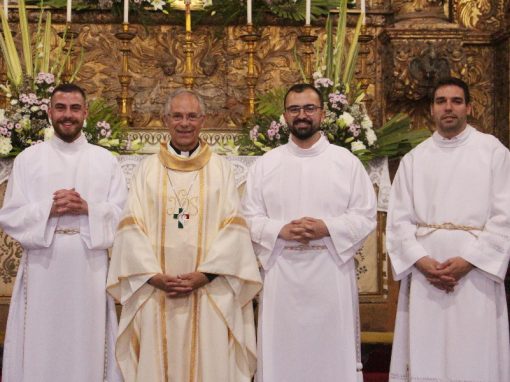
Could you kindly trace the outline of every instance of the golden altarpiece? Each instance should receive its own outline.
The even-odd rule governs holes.
[[[245,25],[225,26],[213,19],[193,26],[192,36],[184,31],[184,12],[178,11],[170,16],[155,12],[150,24],[142,25],[134,21],[123,32],[119,18],[107,12],[85,10],[73,13],[72,31],[76,33],[76,47],[84,50],[83,64],[77,79],[91,97],[101,96],[113,103],[119,102],[129,123],[132,138],[141,138],[149,150],[166,134],[160,119],[160,113],[167,94],[178,87],[191,86],[204,97],[209,111],[203,137],[212,145],[235,137],[246,114],[254,92],[264,92],[279,85],[288,85],[302,80],[294,54],[305,57],[314,53],[304,37],[308,34],[320,38],[324,35],[324,20],[316,20],[308,31],[295,23],[284,25],[271,19],[251,31]],[[362,29],[358,62],[355,75],[366,91],[365,103],[376,127],[399,111],[411,115],[413,127],[431,127],[427,94],[435,80],[446,72],[461,77],[469,84],[472,91],[473,109],[471,123],[481,130],[496,135],[507,147],[509,143],[510,43],[510,6],[506,0],[366,0],[366,26]],[[385,212],[378,212],[378,229],[368,240],[360,257],[364,263],[359,267],[362,339],[367,342],[390,341],[394,324],[398,285],[391,280],[391,270],[386,258],[384,243]],[[0,238],[0,334],[4,333],[9,301],[20,257],[20,247],[2,232]],[[54,39],[65,27],[65,12],[53,12]],[[351,34],[359,11],[354,10],[349,12],[348,21]],[[16,9],[11,11],[10,23],[17,23]],[[0,184],[0,201],[5,193],[6,181]],[[28,15],[33,24],[37,19],[37,10]],[[5,81],[5,67],[1,64],[0,79]],[[394,173],[397,163],[390,162],[390,172]]]

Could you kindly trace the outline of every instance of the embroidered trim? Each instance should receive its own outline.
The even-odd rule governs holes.
[[[458,225],[448,222],[440,224],[434,224],[418,223],[417,226],[419,228],[431,228],[432,230],[422,235],[415,235],[418,236],[425,236],[437,231],[438,230],[456,230],[463,231],[467,232],[476,238],[479,237],[471,231],[482,231],[485,227],[479,227],[464,225]]]
[[[56,234],[73,235],[81,233],[79,228],[56,228],[55,233]]]

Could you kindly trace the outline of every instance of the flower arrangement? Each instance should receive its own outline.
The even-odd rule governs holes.
[[[3,12],[1,12],[2,28],[0,35],[0,45],[7,67],[8,83],[0,85],[0,89],[4,94],[7,104],[5,109],[0,109],[0,157],[16,156],[25,148],[51,138],[53,131],[46,113],[49,107],[51,94],[59,82],[67,57],[63,52],[63,42],[58,46],[52,60],[50,60],[51,15],[47,13],[41,13],[34,39],[34,48],[31,44],[24,0],[19,0],[19,15],[22,43],[23,67],[13,40],[13,36]],[[102,146],[114,152],[125,150],[136,151],[142,147],[138,141],[130,142],[122,128],[120,120],[112,108],[106,105],[104,100],[96,99],[89,104],[89,118],[83,131],[90,143]],[[71,76],[71,82],[79,69],[79,65]]]
[[[426,130],[409,130],[410,120],[407,115],[398,114],[376,131],[363,102],[365,95],[360,86],[355,82],[354,77],[358,48],[358,39],[361,29],[363,15],[359,16],[350,45],[347,44],[346,25],[348,4],[347,0],[340,0],[338,21],[335,34],[331,18],[327,18],[325,40],[318,40],[316,47],[317,56],[313,78],[315,87],[322,93],[324,102],[324,117],[321,127],[322,132],[331,143],[347,148],[363,162],[367,162],[376,157],[387,156],[393,157],[402,155],[431,134]],[[283,117],[283,101],[286,89],[277,89],[258,97],[257,113],[243,129],[238,150],[239,154],[250,155],[260,155],[288,141],[289,130]],[[231,144],[224,149],[234,150],[235,146]],[[304,83],[307,77],[300,67]]]

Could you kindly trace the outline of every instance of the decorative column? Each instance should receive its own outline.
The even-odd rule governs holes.
[[[121,46],[120,50],[122,54],[121,72],[118,76],[121,87],[121,93],[120,97],[117,97],[117,101],[119,108],[120,119],[121,119],[123,126],[128,127],[131,120],[133,98],[129,96],[129,87],[132,77],[129,73],[129,56],[131,51],[129,46],[130,42],[137,34],[129,28],[129,23],[125,22],[122,25],[122,31],[115,34],[116,38],[121,41]]]

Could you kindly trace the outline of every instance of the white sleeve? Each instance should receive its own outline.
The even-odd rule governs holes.
[[[413,203],[412,174],[411,168],[412,160],[411,156],[406,156],[402,160],[391,188],[387,220],[386,235],[387,250],[391,261],[395,280],[400,280],[407,276],[416,262],[421,258],[428,255],[425,249],[416,239],[417,223],[417,219]]]
[[[24,249],[40,249],[49,247],[53,241],[53,237],[58,219],[49,217],[53,201],[51,194],[39,201],[31,202],[28,198],[28,187],[35,186],[25,179],[25,173],[26,169],[22,159],[24,158],[21,154],[14,161],[13,169],[10,175],[2,209],[0,211],[0,227],[9,235],[18,240]]]
[[[510,152],[502,145],[493,152],[492,161],[492,181],[489,214],[483,230],[478,237],[476,244],[466,248],[462,257],[478,268],[486,273],[489,278],[499,282],[504,282],[508,266],[510,255]]]
[[[107,249],[112,246],[116,230],[119,222],[127,196],[127,188],[124,175],[116,158],[111,158],[114,162],[111,172],[111,178],[109,190],[106,200],[101,202],[88,202],[88,215],[80,216],[80,234],[88,249]]]
[[[377,204],[374,189],[369,177],[360,161],[356,160],[353,163],[353,170],[351,174],[351,186],[349,202],[348,206],[345,212],[338,216],[324,218],[323,220],[328,228],[335,251],[339,258],[341,263],[345,263],[353,257],[361,246],[366,238],[374,229],[376,225],[376,218]]]

